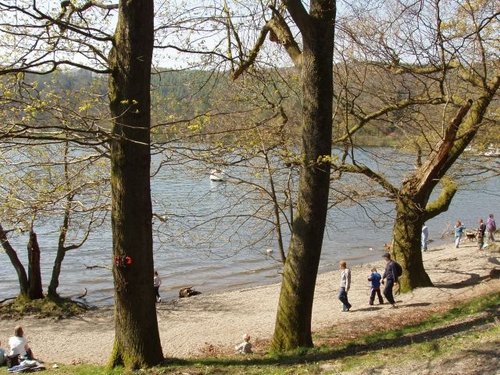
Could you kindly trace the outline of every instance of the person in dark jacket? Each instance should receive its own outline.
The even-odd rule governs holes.
[[[386,261],[386,265],[384,273],[382,277],[382,282],[385,286],[383,293],[389,303],[395,308],[396,306],[395,301],[393,295],[393,288],[395,283],[398,283],[398,273],[394,261],[391,260],[391,255],[388,253],[384,253],[383,257]]]
[[[484,240],[486,228],[486,225],[482,219],[479,220],[479,225],[477,229],[476,236],[478,245],[478,249],[481,250],[483,248],[484,244]]]

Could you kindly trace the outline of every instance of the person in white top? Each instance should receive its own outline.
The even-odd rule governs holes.
[[[161,279],[157,271],[155,271],[154,274],[154,279],[153,281],[156,298],[156,302],[161,302],[161,298],[159,293],[159,289],[161,284]]]
[[[349,268],[347,268],[347,264],[345,261],[341,261],[339,264],[341,272],[340,283],[340,288],[338,298],[343,304],[342,312],[348,312],[352,306],[349,302],[347,294],[350,288],[351,280],[351,273]]]
[[[247,354],[252,353],[252,344],[248,341],[250,341],[250,336],[247,334],[246,333],[243,337],[243,339],[244,341],[235,347],[236,352],[242,354]]]
[[[24,336],[23,328],[20,326],[16,326],[14,330],[14,336],[9,338],[9,342],[10,351],[9,356],[18,355],[26,359],[33,359],[33,354],[31,350],[28,345],[26,338]]]
[[[429,230],[425,223],[424,223],[422,227],[421,236],[421,248],[423,252],[427,251],[427,247],[429,240]]]

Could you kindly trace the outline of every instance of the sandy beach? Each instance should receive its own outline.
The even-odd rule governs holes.
[[[348,313],[341,312],[341,303],[337,299],[339,273],[336,269],[318,276],[315,295],[312,326],[314,331],[327,327],[345,327],[388,318],[404,317],[418,312],[427,313],[439,310],[444,305],[471,298],[480,294],[500,291],[500,280],[488,278],[492,268],[500,268],[499,254],[485,250],[479,251],[474,242],[466,242],[457,250],[452,245],[437,247],[424,253],[425,267],[435,285],[431,288],[419,288],[411,293],[398,295],[396,299],[399,307],[394,310],[389,304],[368,306],[369,286],[367,278],[373,265],[382,273],[385,265],[384,260],[352,268],[352,286],[348,296],[354,308]],[[250,334],[257,348],[272,337],[280,285],[270,285],[244,290],[213,294],[207,294],[157,304],[158,321],[164,356],[185,358],[207,353],[232,352],[234,345],[240,342],[244,333]],[[62,320],[27,318],[15,321],[3,319],[0,328],[0,341],[5,344],[15,325],[21,324],[37,358],[47,363],[89,363],[104,364],[109,357],[114,337],[113,311],[109,308],[90,311],[82,316]]]

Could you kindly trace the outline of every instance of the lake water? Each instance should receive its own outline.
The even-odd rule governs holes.
[[[155,266],[163,280],[160,292],[164,300],[176,298],[179,288],[190,285],[203,293],[247,288],[280,281],[281,265],[272,228],[268,221],[270,207],[263,203],[264,194],[253,190],[238,180],[242,172],[235,167],[228,170],[228,174],[235,178],[223,183],[211,182],[208,175],[209,167],[201,164],[194,166],[171,166],[162,170],[152,181],[153,209],[166,220],[155,220],[154,247]],[[339,260],[344,259],[351,265],[379,261],[383,250],[383,244],[390,241],[393,217],[392,204],[383,200],[376,200],[362,207],[357,205],[340,205],[332,208],[329,214],[319,272],[336,269]],[[112,274],[108,268],[111,263],[111,236],[109,228],[103,227],[81,249],[68,252],[64,261],[58,291],[64,296],[75,296],[87,289],[86,302],[98,306],[113,304]],[[500,179],[496,177],[474,185],[468,185],[457,193],[448,211],[428,222],[432,246],[452,239],[447,235],[459,217],[468,228],[476,228],[478,219],[487,217],[490,212],[500,215],[499,193]],[[48,230],[37,229],[42,255],[42,276],[44,287],[48,284],[55,252],[56,236]],[[0,252],[0,300],[14,296],[18,293],[17,276],[6,255]],[[26,241],[21,237],[12,242],[26,267]],[[252,182],[265,184],[265,178],[258,174],[244,177]],[[408,167],[401,164],[400,170],[394,169],[392,178],[405,172]],[[388,151],[388,161],[394,161],[394,151]],[[488,163],[495,165],[496,161],[489,159]],[[273,249],[270,257],[267,249]]]

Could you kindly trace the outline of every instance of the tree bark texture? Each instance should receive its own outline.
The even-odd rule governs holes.
[[[393,247],[392,251],[394,260],[401,264],[404,271],[402,276],[399,280],[401,291],[405,292],[418,287],[432,286],[431,280],[424,268],[423,264],[421,246],[421,236],[422,226],[425,221],[422,207],[408,199],[403,198],[399,198],[396,202],[396,219],[393,231]]]
[[[27,247],[28,255],[28,279],[29,285],[28,296],[31,300],[40,299],[44,299],[42,284],[40,264],[40,250],[36,234],[33,230],[30,230],[28,243]]]
[[[110,362],[111,366],[122,365],[131,369],[156,365],[163,361],[163,356],[159,335],[153,287],[152,216],[150,185],[150,82],[153,43],[153,0],[121,0],[119,6],[119,18],[109,59],[112,72],[109,81],[110,108],[113,119],[113,138],[111,142],[111,169],[113,253],[113,270],[115,294],[115,342]]]
[[[71,203],[74,197],[70,194],[67,199],[63,221],[63,223],[59,233],[58,246],[55,260],[54,261],[50,283],[48,289],[48,296],[51,298],[58,298],[59,296],[57,289],[59,285],[59,278],[62,268],[62,264],[66,254],[66,246],[65,248],[66,237],[70,223],[71,207]],[[67,176],[67,163],[65,166]]]
[[[57,289],[59,285],[59,278],[61,271],[63,262],[66,254],[66,250],[64,245],[67,231],[68,221],[68,217],[66,214],[64,222],[63,227],[59,236],[58,247],[52,270],[51,280],[48,289],[48,296],[51,298],[58,298],[59,296]]]
[[[299,26],[303,40],[303,54],[301,79],[303,100],[302,113],[302,150],[303,164],[301,169],[297,205],[297,213],[293,222],[293,233],[285,264],[272,347],[276,351],[283,351],[301,347],[309,347],[313,345],[311,333],[311,322],[314,293],[321,251],[328,204],[332,126],[333,80],[332,73],[335,8],[335,1],[316,1],[312,0],[309,14],[303,9],[300,1],[287,1],[288,8],[295,22]]]
[[[26,271],[19,258],[16,252],[8,240],[7,234],[0,223],[0,241],[2,246],[10,260],[18,276],[20,291],[20,295],[28,296],[29,285]]]
[[[447,210],[458,188],[454,182],[444,179],[448,171],[477,133],[482,122],[487,108],[495,96],[500,84],[500,77],[496,76],[489,83],[481,96],[474,101],[468,100],[458,111],[454,118],[449,122],[442,140],[424,163],[406,180],[397,195],[396,204],[396,220],[393,231],[393,255],[396,260],[401,263],[405,271],[400,281],[402,291],[408,291],[418,287],[432,286],[432,283],[423,266],[421,250],[421,228],[424,222]],[[442,190],[438,198],[429,203],[429,197],[439,182],[442,186]],[[464,130],[459,133],[460,128]]]

